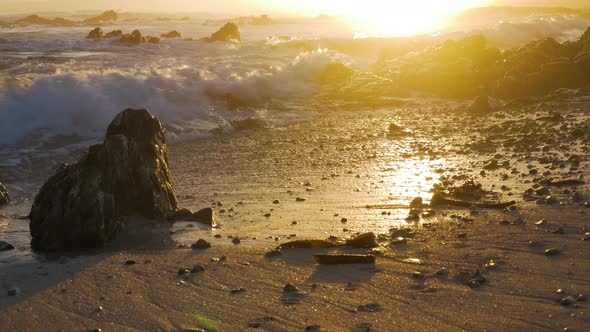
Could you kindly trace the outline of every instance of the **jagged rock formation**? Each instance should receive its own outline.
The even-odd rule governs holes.
[[[168,167],[167,152],[164,129],[159,120],[146,110],[127,109],[117,115],[108,128],[104,143],[91,147],[86,155],[76,164],[64,166],[45,183],[36,197],[30,213],[30,230],[32,238],[31,244],[34,250],[50,252],[57,251],[69,251],[101,247],[115,236],[122,228],[122,216],[140,216],[151,219],[163,219],[177,210],[177,201]]]
[[[120,42],[125,44],[134,45],[138,45],[144,42],[146,42],[146,39],[139,30],[135,30],[130,34],[125,34],[121,37]]]
[[[206,38],[202,39],[207,42],[228,42],[239,43],[241,40],[241,36],[237,25],[233,23],[226,23],[222,28],[211,35],[211,37]]]
[[[1,182],[0,184],[0,206],[8,204],[10,201],[10,200],[7,189],[6,188]]]
[[[98,27],[94,29],[88,34],[87,39],[102,39],[105,37],[104,34],[103,30],[99,27]]]

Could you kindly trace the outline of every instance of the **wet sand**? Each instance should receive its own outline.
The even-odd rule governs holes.
[[[161,229],[162,248],[133,249],[111,250],[94,255],[0,267],[4,289],[18,287],[22,292],[16,296],[0,295],[0,330],[174,330],[217,326],[218,330],[230,331],[254,328],[276,331],[302,330],[317,323],[325,331],[458,330],[588,330],[587,300],[563,306],[560,299],[590,292],[590,264],[587,252],[588,211],[584,205],[590,192],[587,184],[557,187],[546,184],[548,179],[586,179],[588,172],[588,129],[587,100],[577,97],[516,106],[481,117],[464,116],[458,103],[437,101],[396,110],[380,109],[320,111],[313,121],[276,129],[237,133],[230,136],[171,145],[169,159],[181,205],[194,210],[216,204],[220,229],[206,230],[180,222],[172,227],[172,239],[188,246],[200,237],[209,240],[214,247],[202,251],[177,247]],[[318,266],[311,258],[315,250],[289,250],[274,259],[264,258],[264,254],[287,240],[335,237],[344,238],[370,230],[380,235],[376,265]],[[471,176],[501,201],[517,200],[516,210],[437,207],[433,216],[406,222],[409,201],[418,195],[429,201],[431,187],[438,182],[458,183]],[[406,245],[392,245],[389,228],[410,226],[415,232]],[[549,190],[549,195],[522,195],[536,184]],[[179,276],[178,270],[203,264],[203,272]],[[480,270],[482,286],[473,289],[466,284]],[[298,295],[282,293],[287,282],[299,287]],[[397,123],[408,131],[390,133],[389,124]],[[544,256],[545,249],[559,248],[560,255]],[[242,239],[239,245],[231,244],[234,237]],[[368,250],[342,250],[361,254]],[[226,255],[227,261],[212,260]],[[124,264],[133,259],[137,264]]]

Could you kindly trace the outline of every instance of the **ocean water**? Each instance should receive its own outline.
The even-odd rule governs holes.
[[[270,126],[279,127],[293,122],[309,120],[323,107],[339,107],[339,102],[316,98],[318,93],[335,83],[325,76],[327,65],[339,64],[368,75],[358,75],[359,79],[366,80],[383,50],[406,41],[430,43],[480,32],[496,44],[512,47],[537,38],[552,37],[562,41],[577,38],[590,24],[586,19],[573,15],[558,15],[548,16],[531,15],[515,17],[495,17],[479,22],[463,22],[433,34],[400,38],[367,38],[361,31],[333,20],[295,19],[264,26],[241,26],[242,44],[199,42],[220,27],[202,24],[208,17],[194,18],[188,21],[161,21],[146,19],[103,26],[104,33],[118,29],[128,32],[138,28],[145,35],[157,36],[176,29],[192,42],[181,39],[163,39],[160,44],[145,44],[130,47],[117,44],[115,39],[96,41],[85,39],[91,27],[58,28],[37,26],[19,27],[0,27],[0,180],[8,184],[18,203],[1,212],[0,233],[20,247],[26,246],[28,227],[22,221],[14,222],[15,216],[26,215],[30,201],[18,197],[29,197],[39,183],[28,183],[28,175],[36,174],[35,161],[39,159],[52,159],[57,155],[67,155],[100,141],[108,124],[117,113],[126,108],[147,108],[162,120],[168,129],[169,143],[233,132],[232,121],[248,118],[262,119]],[[16,251],[0,258],[6,261],[19,260],[20,254]]]

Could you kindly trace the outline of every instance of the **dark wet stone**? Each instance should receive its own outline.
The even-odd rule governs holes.
[[[544,251],[544,255],[547,256],[553,256],[558,255],[562,252],[559,249],[555,248],[549,248]]]
[[[211,248],[211,243],[203,239],[199,239],[199,240],[192,244],[190,248],[199,250]]]
[[[104,143],[90,147],[88,152],[75,164],[62,166],[42,187],[35,198],[30,214],[30,231],[32,238],[31,245],[34,250],[48,252],[81,250],[102,247],[122,230],[124,217],[139,216],[148,219],[163,219],[178,208],[168,164],[167,149],[164,129],[159,120],[146,110],[127,109],[117,115],[108,127]]]
[[[128,260],[125,262],[125,266],[126,265],[128,266],[137,264],[138,263],[134,260]]]
[[[192,214],[191,218],[190,220],[194,221],[211,226],[211,227],[215,227],[216,225],[215,209],[211,208],[204,208]]]
[[[238,288],[230,290],[230,294],[240,294],[246,292],[246,289],[244,288]]]
[[[7,251],[15,249],[16,248],[12,245],[4,241],[0,241],[0,252],[5,251]]]
[[[277,199],[273,201],[273,204],[280,204],[280,200]]]
[[[327,241],[321,240],[297,240],[282,244],[278,247],[281,249],[320,249],[331,248],[336,246],[336,244]]]
[[[5,186],[1,183],[0,184],[0,206],[8,204],[10,201],[9,195],[7,190]]]
[[[14,288],[9,289],[7,293],[8,296],[15,296],[21,293],[21,291],[18,287],[14,287]]]
[[[236,238],[238,237],[232,239],[232,243],[236,245],[241,243],[241,242],[240,238]]]
[[[294,293],[299,291],[297,287],[294,285],[290,283],[289,283],[284,286],[283,291],[289,293]]]
[[[370,313],[379,312],[383,310],[380,304],[376,303],[369,303],[371,304],[366,304],[358,306],[357,311],[362,312],[368,312]]]
[[[379,246],[376,239],[377,239],[376,235],[372,232],[368,232],[354,237],[346,241],[346,245],[355,248],[375,248]]]
[[[348,222],[348,219],[346,218],[341,218],[341,222],[344,223]]]
[[[89,39],[102,39],[104,38],[104,34],[103,30],[99,27],[97,27],[90,32],[86,38]]]
[[[305,327],[304,331],[307,332],[317,332],[321,331],[321,329],[320,325],[309,325]]]
[[[205,266],[201,264],[197,264],[199,265],[196,265],[192,268],[190,272],[193,273],[197,273],[205,271]]]
[[[568,296],[561,299],[560,304],[563,306],[568,306],[573,304],[577,302],[576,298],[575,298],[572,296]]]
[[[296,200],[296,202],[304,202],[308,200],[305,198],[297,197]]]

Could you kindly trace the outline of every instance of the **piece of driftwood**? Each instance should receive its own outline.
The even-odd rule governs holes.
[[[547,185],[552,186],[572,186],[583,185],[585,182],[581,180],[575,179],[565,179],[561,180],[549,180],[547,184]]]
[[[471,207],[473,206],[481,208],[496,209],[503,209],[511,206],[516,204],[516,201],[503,202],[493,203],[483,203],[464,201],[446,197],[439,193],[435,193],[431,200],[431,206],[444,205],[448,205],[462,207]]]
[[[354,264],[374,264],[377,256],[371,255],[349,254],[328,254],[322,255],[318,254],[313,256],[316,262],[322,265],[331,265]]]
[[[337,246],[337,244],[322,240],[296,240],[298,241],[293,241],[282,244],[277,249],[321,249],[332,248]]]

